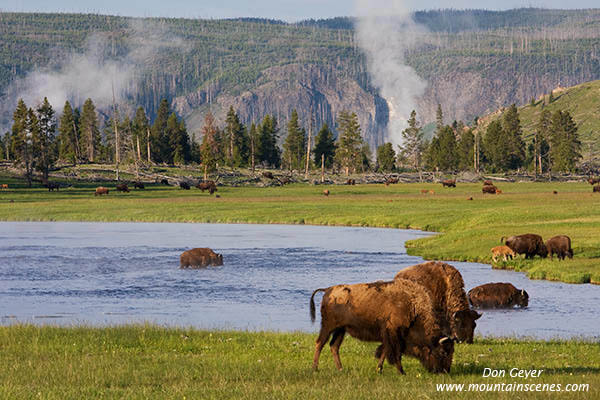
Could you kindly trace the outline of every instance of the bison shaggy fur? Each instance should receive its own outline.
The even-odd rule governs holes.
[[[510,308],[516,306],[527,307],[529,297],[526,291],[522,289],[518,289],[510,283],[489,283],[472,288],[468,293],[469,301],[474,307],[485,308]]]
[[[195,186],[203,192],[207,189],[211,195],[215,192],[217,191],[216,183],[215,182],[211,180],[206,180],[208,181],[200,182]]]
[[[596,192],[600,192],[600,185],[595,185],[597,186],[593,186],[593,192],[596,193]]]
[[[417,358],[428,371],[437,373],[450,371],[454,348],[454,342],[443,334],[441,327],[436,320],[431,299],[423,287],[411,281],[401,279],[390,282],[379,282],[348,285],[340,285],[314,290],[310,300],[311,320],[315,321],[315,308],[314,297],[317,292],[324,292],[321,308],[321,328],[317,339],[313,361],[313,369],[317,370],[320,352],[331,335],[330,345],[336,367],[341,370],[342,366],[339,356],[339,349],[346,333],[360,340],[379,342],[383,343],[378,365],[378,371],[381,371],[385,357],[391,365],[395,365],[399,373],[404,373],[401,362],[402,355],[406,354]]]
[[[182,253],[180,257],[180,268],[201,268],[209,266],[219,266],[223,265],[223,258],[222,254],[215,253],[212,249],[208,248],[193,248],[195,249],[188,250]]]
[[[109,194],[109,189],[105,187],[97,187],[94,195],[96,196],[107,195]]]
[[[450,180],[444,180],[440,183],[444,186],[442,187],[456,187],[456,180],[454,179]]]
[[[477,320],[482,315],[470,309],[465,291],[463,279],[459,271],[448,263],[431,261],[405,268],[396,274],[395,279],[407,279],[422,285],[431,297],[434,309],[442,323],[442,328],[450,333],[453,337],[462,342],[472,343]]]
[[[120,184],[116,185],[116,190],[120,192],[130,192],[128,185],[123,183],[124,184]]]
[[[521,235],[512,236],[506,239],[504,244],[518,254],[525,254],[525,258],[534,258],[536,254],[543,258],[547,257],[547,249],[540,235],[534,234],[525,234]]]
[[[482,193],[484,194],[488,193],[489,194],[496,194],[498,189],[496,186],[492,185],[486,185],[482,187]]]
[[[179,187],[182,189],[186,190],[190,190],[190,185],[186,182],[183,181],[179,183]]]
[[[568,236],[564,235],[559,235],[551,238],[547,240],[545,244],[549,255],[552,260],[555,253],[556,253],[560,261],[566,257],[573,258],[573,251],[571,247],[571,240]]]

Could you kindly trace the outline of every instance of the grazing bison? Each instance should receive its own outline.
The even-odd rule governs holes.
[[[53,191],[56,189],[58,192],[60,188],[60,184],[56,182],[47,182],[45,186],[48,188],[48,191]]]
[[[472,288],[468,293],[469,301],[474,307],[483,308],[510,308],[514,306],[527,307],[529,297],[526,291],[522,289],[519,290],[509,283],[489,283]]]
[[[328,189],[324,189],[326,190],[322,190],[324,191],[322,192],[324,196],[329,196],[330,192]]]
[[[490,180],[484,180],[483,185],[486,186],[493,186],[493,182]]]
[[[183,181],[179,183],[179,187],[182,189],[186,190],[190,190],[190,185],[186,182]]]
[[[124,184],[120,184],[116,185],[116,190],[120,192],[130,192],[130,191],[127,184],[123,183]]]
[[[193,248],[195,249],[188,250],[182,253],[180,257],[180,268],[201,268],[209,266],[219,266],[223,265],[223,258],[222,254],[215,253],[212,249],[206,248]]]
[[[3,189],[8,189],[9,185],[8,187],[8,184],[2,184],[1,187]]]
[[[504,246],[496,246],[492,248],[491,249],[493,262],[497,262],[497,257],[501,256],[503,257],[503,261],[508,261],[508,259],[513,259],[516,255],[514,251],[510,248],[508,246],[502,245]]]
[[[405,268],[396,274],[395,279],[408,279],[423,286],[431,297],[435,311],[438,315],[444,330],[450,332],[452,336],[461,342],[473,343],[473,338],[477,320],[482,315],[470,309],[467,297],[464,288],[464,281],[459,271],[449,264],[442,262],[430,261]]]
[[[203,192],[207,189],[211,195],[215,192],[217,191],[216,183],[211,180],[207,180],[209,181],[200,182],[195,186]]]
[[[571,247],[571,240],[568,236],[564,235],[559,235],[551,238],[546,241],[545,245],[547,249],[548,253],[553,260],[553,254],[557,254],[559,260],[564,259],[567,255],[569,258],[573,258],[573,251]]]
[[[169,183],[168,179],[164,178],[160,180],[161,184],[165,185],[169,185]]]
[[[137,189],[145,189],[145,185],[141,182],[135,182],[134,184],[134,188]]]
[[[340,371],[342,367],[339,355],[339,349],[346,333],[360,340],[366,341],[383,342],[377,369],[381,371],[385,358],[398,369],[399,373],[405,374],[401,362],[402,355],[406,354],[418,358],[424,367],[433,373],[450,372],[454,348],[453,340],[444,335],[439,324],[436,320],[431,299],[423,287],[411,281],[400,279],[390,282],[379,282],[348,285],[338,285],[327,288],[315,289],[310,300],[311,321],[315,321],[315,308],[314,297],[317,292],[324,292],[321,308],[322,321],[313,359],[313,369],[317,371],[320,352],[332,334],[330,345],[336,366]]]
[[[484,185],[482,189],[482,193],[484,194],[488,193],[489,194],[496,194],[498,189],[496,186],[492,185]]]
[[[536,234],[524,234],[506,238],[504,244],[518,254],[525,254],[525,258],[534,258],[536,254],[543,258],[547,257],[547,249],[542,239],[542,237]],[[504,237],[500,240],[503,241]]]
[[[596,192],[600,192],[600,185],[595,185],[597,186],[593,186],[593,190],[594,194]]]
[[[108,195],[109,193],[109,189],[105,187],[97,187],[95,192],[95,196]]]
[[[268,179],[274,179],[274,176],[272,172],[266,171],[262,173],[263,177],[267,178]]]
[[[355,183],[355,179],[347,179],[346,184],[349,185],[355,185],[356,181]]]
[[[441,181],[441,183],[443,186],[444,187],[456,187],[456,180],[454,179],[450,180],[445,180]]]
[[[596,177],[592,177],[588,179],[588,183],[591,185],[595,185],[599,183],[600,183],[600,178]]]

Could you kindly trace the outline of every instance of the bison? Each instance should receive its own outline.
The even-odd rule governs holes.
[[[489,283],[472,288],[468,293],[469,301],[474,307],[483,308],[510,308],[514,306],[527,307],[529,297],[526,291],[522,289],[518,289],[510,283]]]
[[[190,190],[190,185],[186,182],[183,181],[179,183],[179,187],[184,190]]]
[[[443,186],[444,187],[456,187],[456,180],[454,179],[450,180],[445,180],[441,181],[441,183]]]
[[[388,186],[391,184],[397,184],[399,182],[399,178],[396,178],[388,177],[385,182],[385,185]]]
[[[505,246],[496,246],[492,248],[491,249],[493,262],[497,262],[497,257],[501,256],[503,257],[503,261],[508,261],[508,259],[513,259],[516,255],[514,251],[510,248],[509,247],[504,245]]]
[[[206,180],[208,181],[200,182],[195,186],[203,192],[207,189],[211,195],[216,191],[217,191],[216,183],[215,182],[211,180]]]
[[[355,185],[356,182],[355,179],[347,179],[346,184],[349,185]]]
[[[488,193],[489,194],[496,194],[498,189],[496,186],[492,185],[486,185],[482,187],[482,193],[484,194]]]
[[[160,183],[164,185],[169,185],[169,183],[168,179],[164,178],[162,179],[161,179]]]
[[[145,185],[141,182],[135,182],[134,184],[134,188],[137,189],[145,189]]]
[[[404,353],[419,359],[424,367],[430,371],[437,373],[450,371],[454,348],[453,340],[444,334],[435,316],[430,296],[421,286],[411,281],[401,279],[390,282],[379,282],[348,285],[338,285],[313,291],[310,301],[311,321],[315,321],[315,308],[314,297],[317,292],[324,292],[321,308],[321,328],[316,343],[312,369],[317,370],[320,352],[331,335],[330,345],[336,367],[341,371],[342,367],[339,355],[339,349],[346,333],[360,340],[382,342],[382,350],[379,357],[378,371],[382,370],[384,359],[396,366],[399,373],[405,374],[400,360]]]
[[[272,172],[266,171],[262,173],[263,177],[267,178],[268,179],[272,179],[270,180],[274,179],[274,176]]]
[[[573,258],[573,251],[571,247],[571,240],[568,236],[564,235],[559,235],[551,238],[546,241],[545,245],[548,253],[553,260],[553,254],[557,254],[559,260],[564,259],[567,255],[569,258]]]
[[[222,254],[215,253],[212,249],[208,248],[193,248],[195,249],[188,250],[184,252],[180,255],[180,268],[201,268],[209,266],[219,266],[223,265],[223,258]]]
[[[596,192],[600,192],[600,185],[595,185],[597,186],[593,186],[593,192],[596,193]]]
[[[124,184],[120,184],[116,185],[116,190],[120,192],[130,192],[130,191],[127,184],[123,183]]]
[[[108,195],[109,193],[109,189],[105,187],[97,187],[95,192],[95,196]]]
[[[326,190],[322,190],[324,191],[322,192],[324,196],[328,196],[330,195],[330,191],[328,189],[324,189]]]
[[[540,235],[534,234],[522,234],[524,235],[510,236],[503,243],[518,254],[525,254],[525,258],[534,258],[537,254],[544,259],[547,255],[547,249]],[[504,237],[500,240],[503,241]]]
[[[1,187],[1,189],[8,189],[9,185],[8,187],[8,184],[2,184]]]
[[[484,180],[483,185],[486,186],[493,186],[493,182],[490,180]]]
[[[53,191],[56,189],[58,192],[60,188],[60,184],[56,182],[47,182],[45,186],[48,188],[48,191]]]
[[[599,183],[600,183],[600,178],[596,177],[591,177],[588,179],[588,183],[591,185],[595,185]]]
[[[423,286],[431,297],[435,311],[439,316],[445,330],[450,332],[458,341],[472,343],[477,320],[482,315],[470,309],[467,297],[464,288],[464,281],[459,271],[448,263],[431,261],[408,267],[397,273],[394,279],[408,279]]]

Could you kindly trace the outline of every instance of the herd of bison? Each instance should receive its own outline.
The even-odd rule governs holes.
[[[353,284],[342,284],[313,290],[309,304],[311,321],[316,320],[315,294],[323,292],[321,307],[321,327],[317,338],[312,369],[317,370],[321,351],[328,340],[336,367],[342,370],[339,349],[346,334],[363,341],[381,343],[375,353],[378,372],[382,371],[384,360],[396,367],[399,373],[404,374],[401,359],[403,355],[414,357],[431,373],[447,373],[451,369],[455,342],[472,343],[477,320],[482,315],[473,309],[528,307],[529,293],[508,283],[486,283],[465,292],[463,277],[456,268],[444,262],[430,261],[408,267],[397,273],[393,280]],[[561,258],[573,256],[568,236],[556,236],[544,243],[540,235],[526,234],[501,239],[506,244],[497,247],[494,256],[523,254],[527,257],[557,254]],[[223,265],[223,256],[208,248],[197,248],[181,253],[180,268],[198,268]]]

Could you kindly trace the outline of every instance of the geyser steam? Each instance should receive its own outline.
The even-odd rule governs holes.
[[[412,110],[416,108],[417,99],[422,96],[426,87],[426,82],[418,76],[412,68],[405,64],[405,55],[406,51],[417,44],[418,37],[425,32],[424,28],[413,21],[411,14],[404,5],[402,0],[356,0],[355,5],[358,18],[356,25],[356,33],[359,45],[366,55],[368,70],[374,86],[379,90],[380,94],[388,103],[390,114],[386,141],[391,142],[394,146],[402,144],[402,137],[401,132],[405,129],[407,120]]]

